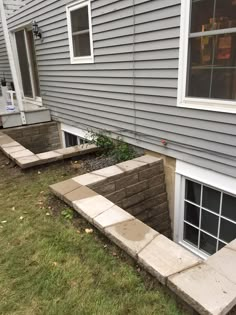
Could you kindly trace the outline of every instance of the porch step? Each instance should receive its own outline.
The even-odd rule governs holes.
[[[47,122],[51,121],[51,115],[49,110],[45,108],[41,107],[36,110],[28,111],[25,112],[26,119],[26,123],[27,125],[39,123]],[[0,120],[0,125],[4,128],[8,128],[21,126],[22,124],[21,117],[19,112],[15,112],[11,113],[1,113]]]

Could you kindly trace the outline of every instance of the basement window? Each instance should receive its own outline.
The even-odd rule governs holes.
[[[236,238],[236,181],[234,178],[182,162],[178,161],[177,166],[176,185],[175,228],[175,240],[183,245],[203,258],[206,258],[221,249]]]
[[[198,250],[210,255],[215,253],[236,238],[236,197],[219,190],[185,178],[184,218],[183,223],[184,223],[183,232],[183,241],[193,246]]]
[[[89,137],[87,132],[84,130],[71,126],[63,124],[61,126],[63,145],[65,147],[73,147],[71,146],[81,145],[85,144],[89,142],[87,138]]]
[[[69,43],[71,63],[73,64],[78,63],[94,63],[93,50],[92,29],[91,14],[91,10],[90,1],[80,1],[67,6],[67,17],[68,27]]]

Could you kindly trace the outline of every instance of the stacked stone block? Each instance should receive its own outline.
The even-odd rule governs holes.
[[[135,217],[167,237],[171,237],[171,225],[169,216],[168,201],[166,190],[164,170],[162,158],[150,164],[144,165],[144,164],[137,168],[126,171],[123,167],[124,173],[112,176],[102,181],[95,184],[89,185],[90,188],[102,195]],[[122,166],[126,163],[121,163],[117,165],[122,171]]]
[[[14,128],[4,129],[4,133],[6,134],[34,153],[37,154],[42,152],[46,152],[54,150],[61,148],[61,142],[59,132],[58,124],[55,122],[47,122],[49,123],[44,123],[26,126],[23,126]]]

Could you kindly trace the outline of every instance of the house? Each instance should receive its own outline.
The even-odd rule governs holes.
[[[171,216],[175,241],[204,258],[216,252],[236,237],[236,62],[236,0],[219,1],[215,0],[90,0],[25,0],[7,18],[7,22],[18,80],[22,95],[33,103],[42,99],[43,106],[51,111],[52,119],[61,123],[61,131],[66,145],[76,144],[85,137],[87,129],[110,130],[115,138],[118,134],[126,141],[164,158]],[[4,72],[10,77],[9,65],[6,56],[0,57],[0,74]],[[0,45],[4,44],[3,37]]]

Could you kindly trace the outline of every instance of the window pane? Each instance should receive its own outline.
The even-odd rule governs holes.
[[[195,203],[199,205],[200,205],[201,187],[201,185],[197,183],[193,182],[189,180],[186,180],[186,191],[185,196],[186,194],[186,199]]]
[[[219,250],[225,247],[227,245],[223,244],[225,243],[219,242],[218,250]]]
[[[30,74],[29,63],[27,53],[25,38],[24,34],[24,30],[15,33],[16,42],[20,69],[22,81],[24,96],[28,97],[33,98],[33,92],[31,83]]]
[[[212,29],[213,26],[212,21],[213,23],[214,4],[214,0],[193,0],[192,3],[192,14],[191,29],[191,33],[196,32],[206,31]]]
[[[216,29],[220,29],[236,27],[236,1],[234,0],[216,0],[215,22],[216,26],[215,27]]]
[[[221,193],[218,191],[205,186],[203,188],[203,198],[202,205],[203,207],[208,209],[217,213],[219,213],[220,207],[220,201]]]
[[[236,223],[236,197],[231,196],[226,194],[223,194],[222,214],[222,215],[230,219],[235,221]]]
[[[218,231],[219,217],[204,210],[202,210],[201,226],[201,230],[202,229],[211,234],[217,237]]]
[[[90,38],[89,33],[84,33],[86,34],[74,35],[73,38],[74,56],[76,57],[89,56],[91,55],[90,48]]]
[[[200,238],[200,249],[203,250],[209,254],[214,254],[216,251],[216,247],[217,243],[216,239],[215,239],[208,235],[202,232],[201,231]]]
[[[227,69],[215,69],[213,72],[212,82],[211,97],[211,98],[227,100],[231,100],[236,99],[236,68],[235,70]]]
[[[192,14],[191,29],[191,33],[196,32],[202,32],[217,29],[222,29],[236,27],[236,4],[235,0],[192,0]],[[214,11],[214,3],[215,5],[215,14]]]
[[[184,224],[184,240],[189,242],[195,246],[198,246],[198,235],[199,233],[197,229],[187,224]]]
[[[69,133],[65,132],[64,135],[65,133],[65,139],[66,147],[76,146],[78,143],[77,136],[73,135]]]
[[[77,10],[71,12],[71,16],[72,30],[73,34],[75,32],[86,30],[90,29],[89,28],[89,24],[88,11],[88,5]]]
[[[189,223],[193,224],[198,227],[199,227],[200,208],[195,206],[191,204],[186,202],[185,205],[185,221],[189,222]]]
[[[232,34],[224,34],[216,36],[206,36],[199,38],[194,38],[190,39],[190,57],[188,82],[187,96],[205,98],[209,98],[231,100],[236,100],[236,33]]]
[[[226,220],[222,219],[221,220],[220,236],[221,237],[219,238],[228,243],[235,239],[236,237],[236,224],[234,224]]]

